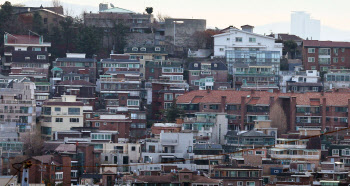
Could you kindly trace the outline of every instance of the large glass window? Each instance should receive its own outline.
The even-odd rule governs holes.
[[[68,108],[68,114],[71,115],[80,115],[80,108]]]

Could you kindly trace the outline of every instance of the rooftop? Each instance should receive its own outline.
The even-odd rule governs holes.
[[[303,42],[303,46],[306,47],[335,47],[350,48],[350,42],[343,42],[327,41],[311,40],[304,40]]]

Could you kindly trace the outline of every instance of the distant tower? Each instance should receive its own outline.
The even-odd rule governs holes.
[[[320,20],[312,19],[308,13],[301,11],[296,11],[291,13],[291,34],[293,34],[298,36],[304,39],[308,38],[312,38],[315,40],[319,40],[320,38],[320,24],[321,26]]]
[[[148,14],[152,14],[153,12],[153,7],[146,7],[146,9],[145,9]]]

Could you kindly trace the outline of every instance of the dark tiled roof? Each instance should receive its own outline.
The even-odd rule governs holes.
[[[292,40],[295,41],[302,41],[303,39],[295,35],[287,34],[278,34],[278,38],[284,41]]]
[[[123,59],[102,59],[101,61],[102,63],[107,62],[111,62],[126,63],[135,62],[135,63],[139,62],[138,63],[141,61],[137,60]]]
[[[82,80],[71,80],[73,81],[69,80],[65,80],[67,81],[63,81],[57,84],[60,85],[76,85],[91,86],[96,86],[95,84]]]
[[[211,64],[211,70],[228,70],[226,65],[222,62],[218,61],[216,62],[210,62]],[[202,63],[197,62],[193,62],[189,64],[188,70],[201,70],[201,65]],[[195,67],[195,65],[196,64],[199,66]],[[217,65],[215,68],[215,64]]]
[[[343,42],[327,41],[310,40],[304,40],[303,42],[303,46],[306,47],[339,47],[350,48],[350,42]]]
[[[95,62],[95,60],[91,58],[57,58],[56,61],[61,62]]]
[[[251,136],[249,137],[258,136],[262,137],[265,136],[269,136],[263,133],[259,132],[258,132],[254,130],[252,130],[241,134],[241,136]],[[272,135],[271,137],[273,137]]]

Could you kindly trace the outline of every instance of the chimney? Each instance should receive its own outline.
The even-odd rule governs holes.
[[[226,108],[226,96],[222,96],[221,98],[221,102],[220,109],[221,107],[221,112],[225,112]]]

